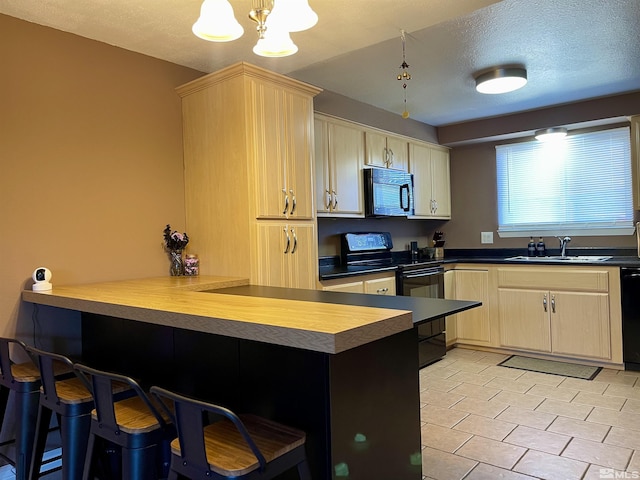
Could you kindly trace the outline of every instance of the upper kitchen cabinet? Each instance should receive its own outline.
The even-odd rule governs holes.
[[[409,172],[414,175],[414,185],[415,215],[411,218],[451,219],[450,173],[449,152],[446,148],[433,145],[411,142],[409,146]]]
[[[370,130],[366,130],[365,136],[366,142],[366,154],[365,161],[366,165],[408,171],[409,164],[408,160],[409,156],[409,142],[404,138]]]
[[[190,237],[189,249],[201,256],[201,273],[248,277],[252,283],[273,286],[314,285],[317,280],[317,240],[309,243],[304,238],[315,238],[315,215],[313,201],[313,98],[321,89],[249,64],[241,62],[176,88],[182,98],[186,227]],[[263,272],[271,263],[293,270],[301,266],[308,279],[291,279],[289,274],[268,278]],[[285,225],[293,244],[295,233],[298,243],[294,258],[272,255],[272,249],[284,252],[286,245]],[[269,248],[262,243],[268,236]]]
[[[316,196],[316,209],[319,216],[335,216],[360,217],[364,216],[363,197],[363,186],[362,169],[364,162],[364,132],[358,126],[329,117],[315,114],[315,160]]]
[[[251,154],[254,160],[254,186],[256,194],[258,218],[291,218],[310,219],[314,217],[312,192],[312,162],[313,132],[312,128],[313,104],[312,97],[284,88],[280,85],[268,83],[251,79],[248,84],[250,97],[248,117],[253,119],[249,133],[249,144],[254,150]]]

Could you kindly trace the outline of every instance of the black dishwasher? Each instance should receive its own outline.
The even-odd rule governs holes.
[[[623,341],[623,358],[625,369],[629,370],[640,371],[640,268],[622,267],[621,272],[622,327]]]

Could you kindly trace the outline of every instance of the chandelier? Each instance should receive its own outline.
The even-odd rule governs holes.
[[[308,4],[308,0],[252,0],[248,17],[255,22],[258,39],[253,49],[254,54],[269,57],[281,57],[291,55],[297,52],[298,48],[291,39],[290,33],[306,30],[312,27],[317,23],[318,17]],[[232,5],[226,0],[204,0],[201,7],[200,16],[193,26],[192,30],[195,35],[205,40],[217,42],[226,42],[235,40],[243,35],[244,30],[235,17]]]

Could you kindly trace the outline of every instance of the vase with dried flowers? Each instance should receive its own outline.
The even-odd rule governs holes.
[[[184,274],[184,264],[182,254],[189,241],[189,237],[186,233],[182,233],[175,231],[171,231],[171,227],[168,223],[163,232],[165,250],[168,252],[170,260],[170,276],[179,276]]]

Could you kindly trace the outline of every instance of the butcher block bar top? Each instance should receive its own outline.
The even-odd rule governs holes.
[[[246,285],[248,281],[242,278],[209,276],[187,277],[182,276],[118,281],[82,285],[62,286],[54,285],[52,290],[47,292],[23,291],[22,300],[33,303],[161,325],[333,354],[342,352],[397,333],[413,327],[411,311],[269,297],[217,294],[216,289]]]

